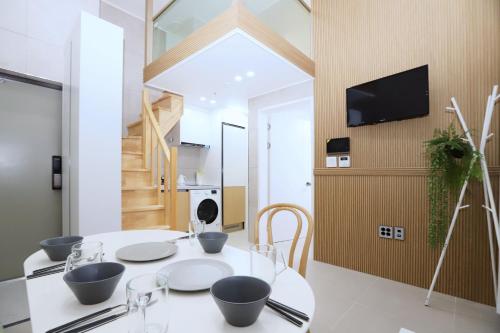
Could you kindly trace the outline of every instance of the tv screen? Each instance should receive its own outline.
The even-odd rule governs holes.
[[[348,127],[360,126],[392,121],[421,117],[425,116],[429,114],[429,96],[428,73],[428,65],[419,67],[352,87],[346,90],[347,104],[347,123]]]

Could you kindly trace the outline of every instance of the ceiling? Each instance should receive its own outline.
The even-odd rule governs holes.
[[[229,33],[206,48],[150,80],[147,85],[157,88],[174,92],[183,95],[186,103],[205,108],[228,108],[238,106],[247,106],[248,99],[313,79],[312,77],[242,31],[237,29]],[[212,99],[216,103],[210,103]]]
[[[145,12],[145,0],[100,0],[120,9],[144,20]],[[153,0],[153,13],[155,14],[165,7],[169,3],[173,0]],[[311,5],[311,0],[304,0],[310,7],[310,3]],[[265,1],[272,2],[268,0],[253,0],[259,2]]]
[[[103,2],[107,3],[128,13],[143,20],[145,16],[145,4],[146,0],[100,0]],[[173,0],[153,0],[153,13],[155,14],[162,9],[169,3]]]

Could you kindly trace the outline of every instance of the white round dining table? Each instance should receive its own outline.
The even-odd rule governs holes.
[[[81,305],[63,280],[63,272],[27,280],[27,291],[32,329],[34,333],[41,333],[55,327],[105,308],[126,303],[126,284],[131,278],[143,274],[156,272],[165,266],[180,260],[195,258],[211,258],[225,262],[233,268],[235,275],[249,275],[250,267],[250,257],[249,252],[227,245],[217,254],[205,254],[198,241],[177,240],[178,252],[171,257],[158,261],[143,263],[122,262],[116,258],[114,253],[121,247],[132,244],[151,241],[164,241],[186,236],[183,232],[158,230],[125,231],[99,234],[85,237],[83,241],[102,241],[105,261],[121,262],[126,266],[124,274],[111,298],[102,303],[94,305]],[[248,327],[240,328],[229,325],[225,320],[208,291],[191,293],[171,291],[169,295],[169,326],[168,333],[214,333],[237,332],[282,333],[306,332],[313,317],[315,306],[314,294],[306,280],[293,269],[287,269],[279,275],[272,286],[271,298],[308,314],[311,319],[300,328],[286,321],[268,307],[264,308],[256,323]],[[28,257],[24,263],[25,276],[31,274],[33,270],[54,265],[41,249]],[[123,333],[128,332],[129,321],[126,316],[93,330],[90,332]]]

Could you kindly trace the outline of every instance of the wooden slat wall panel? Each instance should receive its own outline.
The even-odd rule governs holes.
[[[431,137],[434,128],[447,126],[455,115],[443,112],[451,96],[456,97],[476,139],[480,134],[487,97],[494,83],[500,83],[500,0],[314,0],[313,5],[316,66],[315,95],[315,183],[315,208],[316,228],[315,257],[319,260],[423,287],[428,287],[440,250],[431,250],[426,242],[428,217],[424,168],[426,164],[422,142]],[[429,63],[430,75],[430,117],[349,129],[346,127],[345,88],[417,66]],[[474,199],[474,206],[463,213],[436,289],[450,294],[489,304],[493,303],[492,284],[481,189],[476,185],[468,200]],[[329,137],[351,136],[352,169],[337,172],[325,170],[325,142]],[[382,240],[377,237],[377,227],[381,224],[403,226],[407,229],[407,240],[403,242]],[[496,134],[487,151],[489,163],[493,166],[500,165],[498,105],[492,129]],[[498,178],[496,171],[493,179],[496,185]]]

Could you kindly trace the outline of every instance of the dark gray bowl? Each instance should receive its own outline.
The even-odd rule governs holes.
[[[217,281],[211,288],[211,293],[217,305],[228,323],[234,326],[241,327],[251,326],[256,321],[267,301],[271,292],[271,286],[263,280],[248,276],[232,276]]]
[[[205,232],[198,235],[198,239],[201,245],[206,253],[220,253],[225,244],[228,238],[228,235],[222,232]]]
[[[52,261],[65,261],[70,253],[73,245],[78,243],[82,241],[84,237],[78,236],[64,236],[62,237],[57,237],[44,240],[39,243],[41,247]]]
[[[119,263],[111,262],[103,262],[82,266],[66,273],[63,278],[81,304],[88,305],[100,303],[109,299],[112,295],[125,270],[125,266]]]

